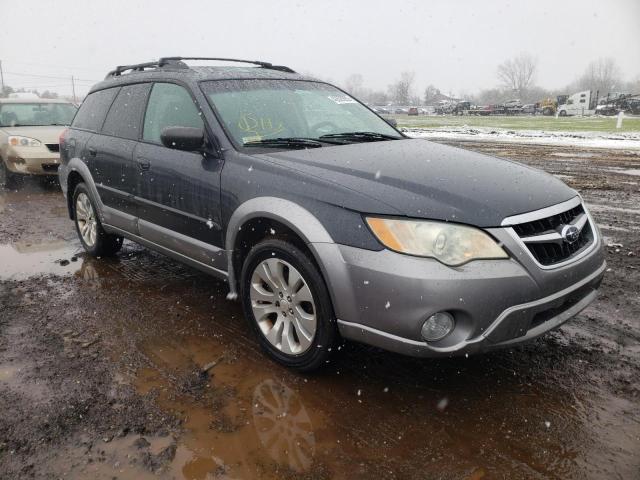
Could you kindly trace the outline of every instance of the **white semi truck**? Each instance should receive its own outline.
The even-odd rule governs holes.
[[[598,91],[594,92],[589,90],[578,92],[568,96],[566,102],[558,106],[558,116],[581,115],[591,115],[595,113],[598,97]]]

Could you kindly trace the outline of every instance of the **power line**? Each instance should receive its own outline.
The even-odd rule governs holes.
[[[66,66],[57,64],[53,65],[49,64],[44,64],[28,62],[15,61],[11,61],[10,64],[17,64],[24,65],[37,66],[49,68],[61,68],[71,70],[80,70],[98,72],[98,71],[103,72],[108,69],[104,69],[91,68],[75,66]]]
[[[56,76],[48,75],[34,74],[30,74],[15,72],[11,72],[5,71],[4,73],[9,75],[27,77],[41,78],[60,79],[68,79],[68,76]],[[88,79],[76,79],[84,82],[91,82],[96,83],[102,80]]]

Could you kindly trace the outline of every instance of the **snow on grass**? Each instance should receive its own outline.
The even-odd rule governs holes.
[[[489,127],[471,127],[465,126],[429,128],[406,128],[402,130],[410,137],[418,138],[511,143],[569,146],[592,148],[598,148],[636,150],[640,150],[640,131],[613,133],[593,131],[557,131],[535,130],[513,130]]]

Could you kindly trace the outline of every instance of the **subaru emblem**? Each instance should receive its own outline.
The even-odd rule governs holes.
[[[572,225],[565,225],[562,229],[561,234],[563,241],[568,244],[574,244],[578,239],[580,234],[580,230],[576,226]]]

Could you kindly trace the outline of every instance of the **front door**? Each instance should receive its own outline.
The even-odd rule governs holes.
[[[190,152],[168,148],[161,144],[161,134],[164,128],[177,126],[203,128],[204,124],[200,112],[188,91],[182,86],[170,83],[155,83],[151,91],[143,125],[142,139],[133,153],[133,158],[142,171],[137,197],[140,235],[155,243],[220,269],[226,269],[226,259],[222,251],[223,246],[220,205],[220,186],[221,160],[207,155],[202,152]]]

